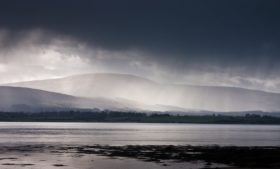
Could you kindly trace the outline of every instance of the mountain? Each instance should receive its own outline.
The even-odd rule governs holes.
[[[118,100],[109,99],[101,98],[90,98],[76,97],[68,95],[34,89],[28,88],[0,86],[0,111],[19,111],[28,112],[56,110],[81,109],[98,109],[102,110],[106,109],[113,110],[118,110],[127,111],[131,110],[140,111],[164,111],[171,110],[171,108],[160,106],[147,105],[127,100],[118,99]]]
[[[176,108],[180,107],[184,109],[196,110],[219,111],[223,112],[236,111],[280,111],[280,94],[248,89],[230,87],[208,86],[181,85],[171,84],[162,84],[137,76],[122,74],[101,74],[89,74],[72,76],[63,78],[44,80],[24,82],[9,84],[7,85],[11,86],[28,87],[38,89],[67,94],[82,97],[99,97],[111,99],[126,99],[131,100],[148,105],[154,105],[172,107]]]

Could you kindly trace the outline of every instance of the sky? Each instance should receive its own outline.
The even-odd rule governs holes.
[[[7,83],[19,81],[61,77],[76,74],[103,72],[124,73],[138,75],[164,83],[171,83],[241,87],[276,92],[280,92],[280,9],[280,1],[274,0],[167,0],[86,0],[82,1],[74,0],[24,0],[2,0],[0,4],[0,83]]]

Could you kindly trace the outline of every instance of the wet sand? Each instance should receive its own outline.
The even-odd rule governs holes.
[[[7,169],[23,168],[30,169],[52,169],[56,168],[75,169],[124,169],[140,169],[144,168],[163,169],[177,169],[181,168],[194,169],[221,169],[258,168],[263,169],[267,168],[278,169],[280,168],[280,163],[279,159],[280,155],[280,147],[238,147],[228,146],[224,147],[214,146],[183,146],[161,145],[142,145],[120,146],[98,145],[14,145],[0,145],[0,168]]]

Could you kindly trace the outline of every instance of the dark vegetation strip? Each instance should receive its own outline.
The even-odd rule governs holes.
[[[105,111],[91,112],[93,111],[60,111],[58,112],[54,111],[52,112],[24,113],[25,112],[0,112],[0,121],[15,121],[24,122],[22,121],[31,122],[128,122],[151,123],[183,123],[222,124],[280,124],[280,117],[266,116],[257,115],[251,114],[247,114],[243,116],[239,116],[217,115],[181,115],[159,114],[151,114],[131,112]]]

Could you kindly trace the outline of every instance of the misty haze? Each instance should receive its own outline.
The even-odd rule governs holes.
[[[50,1],[36,0],[3,0],[0,4],[0,168],[11,169],[25,168],[32,169],[53,169],[57,168],[78,169],[96,168],[101,169],[140,169],[144,168],[159,169],[279,169],[280,143],[280,13],[280,2],[276,0],[172,0],[84,0],[80,1],[70,0]]]

